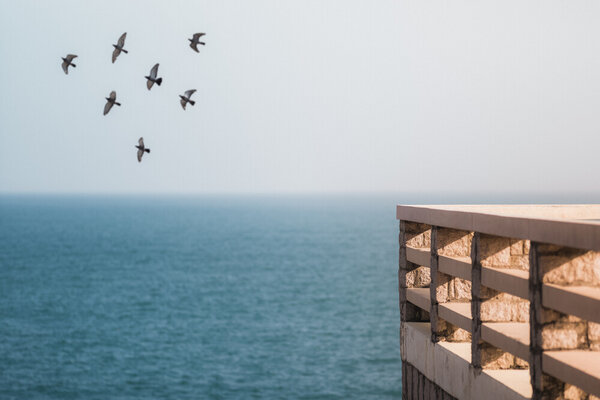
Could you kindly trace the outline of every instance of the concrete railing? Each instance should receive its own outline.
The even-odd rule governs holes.
[[[403,399],[429,399],[530,399],[600,399],[600,205],[570,205],[566,206],[397,206],[397,217],[400,221],[399,248],[399,294],[401,317],[401,352],[403,363]]]

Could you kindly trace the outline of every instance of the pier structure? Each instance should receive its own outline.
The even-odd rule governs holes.
[[[401,319],[400,336],[403,399],[572,399],[589,400],[600,399],[600,205],[522,205],[422,206],[400,205],[396,207],[399,224],[399,302]]]

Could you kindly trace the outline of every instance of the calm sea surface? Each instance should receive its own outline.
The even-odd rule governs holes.
[[[200,197],[196,198],[124,197],[0,197],[0,399],[349,399],[388,399],[401,397],[401,368],[398,339],[399,317],[397,291],[397,225],[394,206],[398,199],[375,197]]]

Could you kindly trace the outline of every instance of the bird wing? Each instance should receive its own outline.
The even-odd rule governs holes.
[[[187,102],[183,99],[180,99],[180,103],[182,107],[185,111],[186,108],[186,106]]]
[[[193,89],[190,89],[192,90],[189,90],[185,92],[185,96],[189,99],[190,99],[192,94],[197,90]]]
[[[144,151],[142,149],[138,149],[137,156],[138,162],[141,162],[143,154],[144,154]]]
[[[110,99],[114,102],[116,99],[116,91],[111,91],[110,95],[109,96]]]
[[[73,59],[78,57],[77,55],[69,54],[68,54],[66,58],[70,63]]]
[[[153,77],[151,78],[156,79],[159,65],[158,63],[155,65],[154,65],[150,72],[150,77]]]
[[[115,48],[113,51],[112,56],[112,63],[114,63],[119,55],[120,55],[121,51],[119,48]]]
[[[107,115],[107,114],[110,110],[112,107],[114,103],[110,101],[106,101],[108,102],[105,105],[103,115]]]
[[[154,82],[148,79],[147,80],[147,87],[149,91],[152,87],[154,83]]]
[[[125,33],[127,32],[123,33],[120,37],[118,41],[118,45],[119,47],[123,47],[124,45],[125,40],[127,33]]]
[[[68,64],[64,61],[63,60],[62,67],[62,68],[66,75],[67,73],[68,75]]]
[[[193,36],[193,40],[195,41],[199,39],[201,37],[205,35],[205,33],[195,33]]]
[[[146,147],[144,145],[143,137],[139,137],[141,138],[138,141],[138,145],[142,147]]]
[[[191,48],[198,53],[199,53],[199,51],[197,47],[197,43],[195,42],[191,42],[190,45]]]

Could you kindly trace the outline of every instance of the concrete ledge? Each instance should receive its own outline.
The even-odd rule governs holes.
[[[456,398],[468,400],[473,399],[488,399],[492,393],[494,398],[499,400],[528,399],[532,397],[529,370],[486,370],[479,372],[470,367],[471,349],[471,343],[462,343],[440,342],[435,344],[430,341],[430,323],[407,322],[403,326],[401,334],[403,335],[402,346],[402,351],[407,361],[416,368],[430,380],[434,382],[445,391]]]
[[[482,324],[482,340],[487,342],[524,360],[528,360],[529,356],[529,338],[530,332],[528,323],[506,322],[487,322]]]
[[[409,246],[406,246],[406,257],[408,261],[417,265],[422,266],[430,267],[430,249],[417,248]]]
[[[431,303],[430,302],[430,298],[429,294],[430,290],[429,288],[406,288],[407,296],[407,300],[411,303],[419,307],[424,310],[429,312]]]
[[[569,351],[548,351],[543,353],[543,371],[565,382],[572,384],[593,395],[600,396],[600,352],[577,350]]]
[[[525,270],[511,269],[507,268],[503,269],[486,267],[482,267],[481,272],[481,282],[483,286],[489,287],[499,291],[507,293],[524,299],[529,300],[529,272]]]
[[[527,239],[534,241],[590,250],[600,250],[600,222],[585,220],[600,219],[600,205],[574,205],[564,206],[546,205],[524,206],[505,205],[491,206],[445,206],[435,205],[421,206],[397,205],[397,219],[462,230],[519,239]]]
[[[471,261],[470,257],[446,256],[439,255],[438,258],[438,267],[439,271],[452,276],[471,281]]]
[[[563,313],[572,315],[594,322],[600,323],[600,288],[596,287],[582,286],[561,286],[553,284],[544,284],[542,290],[543,306],[554,309]]]
[[[472,330],[471,303],[467,302],[462,303],[458,302],[449,302],[445,303],[440,303],[438,306],[439,317],[449,322],[458,327],[470,332]]]

